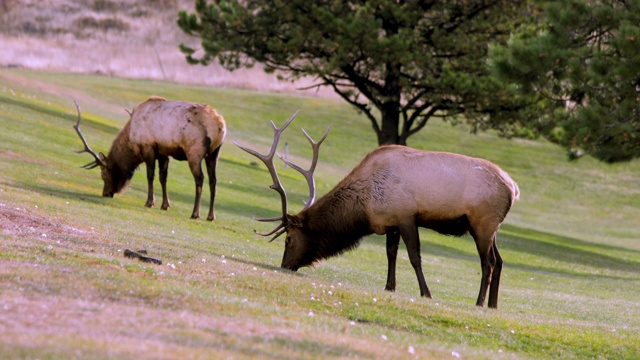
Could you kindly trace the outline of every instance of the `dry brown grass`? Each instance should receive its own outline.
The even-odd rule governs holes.
[[[0,67],[20,67],[46,71],[102,74],[107,76],[152,79],[161,79],[182,83],[200,84],[209,86],[253,89],[263,91],[288,92],[327,97],[334,96],[331,89],[313,90],[296,90],[311,85],[311,79],[303,80],[295,84],[279,81],[275,75],[263,73],[261,67],[239,70],[232,73],[215,64],[205,67],[188,65],[178,49],[178,44],[182,42],[198,47],[198,40],[184,35],[176,25],[177,12],[182,9],[192,10],[194,1],[188,0],[10,0],[0,0],[0,42],[2,46],[0,53]]]

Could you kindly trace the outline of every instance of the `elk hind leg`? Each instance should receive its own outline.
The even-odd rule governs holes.
[[[489,287],[492,281],[492,276],[496,262],[496,258],[493,245],[495,237],[494,234],[490,235],[486,235],[481,233],[472,231],[472,235],[476,243],[477,248],[481,263],[482,275],[480,289],[476,304],[477,306],[482,307],[484,306],[485,298]]]
[[[422,269],[421,264],[420,244],[418,228],[414,222],[410,224],[406,224],[399,227],[400,234],[406,246],[411,264],[413,267],[416,274],[420,289],[421,296],[431,298],[431,294],[427,286]]]
[[[161,210],[167,210],[170,206],[170,202],[168,196],[167,185],[168,171],[169,161],[169,157],[164,155],[158,155],[159,173],[159,177],[162,190],[162,201]]]
[[[503,264],[503,260],[498,250],[496,242],[496,238],[494,234],[493,241],[492,251],[495,258],[495,263],[492,274],[489,292],[489,296],[488,305],[491,308],[498,308],[498,296],[500,280],[501,272]]]
[[[391,291],[395,291],[396,287],[396,263],[398,247],[400,239],[400,234],[398,229],[390,229],[386,235],[386,247],[388,262],[388,267],[387,282],[384,290]]]
[[[205,161],[207,169],[209,181],[210,195],[210,205],[207,220],[211,221],[215,220],[215,214],[214,207],[217,181],[216,170],[219,157],[220,151],[222,144],[219,147],[205,157]]]
[[[193,219],[198,219],[200,216],[200,204],[201,200],[202,188],[204,180],[204,175],[202,171],[201,160],[200,158],[195,161],[189,159],[189,164],[192,174],[194,178],[196,191],[193,211],[191,217]]]

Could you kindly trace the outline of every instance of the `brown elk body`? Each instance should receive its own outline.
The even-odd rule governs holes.
[[[103,196],[112,197],[126,187],[138,166],[144,162],[147,170],[148,194],[145,206],[150,207],[155,204],[153,184],[155,175],[155,161],[159,166],[159,177],[163,195],[161,209],[167,210],[170,206],[166,185],[168,173],[169,157],[187,161],[195,182],[196,190],[194,207],[191,218],[200,218],[200,205],[204,176],[201,163],[205,160],[209,181],[210,195],[210,207],[207,219],[211,221],[215,219],[214,204],[217,180],[216,169],[220,150],[226,134],[226,125],[223,117],[208,105],[177,101],[171,101],[158,97],[152,97],[136,107],[131,113],[131,118],[117,135],[113,142],[108,155],[92,152],[79,129],[81,114],[78,106],[78,120],[75,127],[86,148],[79,152],[89,152],[94,156],[95,162],[85,165],[85,169],[100,166],[104,183]]]
[[[274,238],[283,232],[287,232],[282,267],[293,271],[356,247],[363,237],[373,233],[386,235],[388,267],[386,290],[394,291],[396,286],[396,261],[399,242],[401,237],[407,248],[409,258],[417,276],[421,296],[432,297],[422,271],[418,227],[424,227],[446,235],[461,236],[469,232],[474,239],[481,261],[482,273],[481,286],[476,305],[483,306],[489,286],[489,307],[497,308],[498,302],[498,290],[503,261],[496,246],[496,234],[512,205],[519,196],[519,187],[508,175],[496,165],[486,160],[451,153],[422,151],[403,146],[389,145],[372,151],[333,189],[313,204],[309,204],[297,215],[283,213],[282,222],[274,231],[262,235],[270,235],[281,229]]]

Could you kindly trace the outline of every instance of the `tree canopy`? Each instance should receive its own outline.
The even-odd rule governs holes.
[[[560,0],[547,3],[544,13],[544,21],[538,26],[522,27],[507,46],[496,46],[491,52],[493,68],[500,79],[517,84],[521,93],[537,97],[539,115],[525,125],[566,148],[573,158],[588,154],[607,162],[623,161],[640,157],[640,0]]]
[[[180,12],[178,24],[185,33],[201,38],[203,54],[181,43],[181,49],[190,63],[205,65],[216,59],[229,70],[251,66],[258,62],[264,65],[267,71],[277,71],[285,80],[295,80],[308,75],[317,80],[314,86],[328,86],[369,119],[380,144],[406,144],[407,138],[424,128],[430,119],[438,117],[451,122],[468,121],[474,130],[495,128],[506,134],[517,132],[518,126],[513,120],[507,121],[509,114],[523,106],[525,97],[514,96],[511,91],[514,87],[506,87],[490,73],[486,60],[490,43],[504,43],[523,16],[527,2],[494,0],[414,1],[365,0],[359,1],[309,0],[216,0],[210,3],[204,0],[196,0],[195,13]]]

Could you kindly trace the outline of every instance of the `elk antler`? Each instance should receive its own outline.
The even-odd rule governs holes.
[[[89,163],[81,167],[87,169],[92,169],[98,166],[106,166],[102,160],[89,146],[86,140],[81,132],[79,127],[81,119],[81,112],[80,107],[74,99],[74,103],[77,109],[78,117],[76,124],[73,127],[81,139],[84,145],[84,149],[75,151],[77,153],[82,153],[86,152],[91,154],[95,159],[95,161]]]
[[[313,159],[309,169],[307,170],[302,169],[302,168],[279,155],[279,156],[285,163],[301,173],[306,180],[308,184],[310,194],[308,200],[304,202],[305,206],[304,209],[305,209],[312,205],[315,200],[315,194],[316,190],[315,183],[313,175],[318,160],[319,154],[319,148],[322,143],[326,138],[332,126],[329,126],[320,140],[316,142],[309,136],[307,132],[303,128],[302,130],[304,134],[310,143],[312,147],[313,151]]]
[[[286,193],[281,183],[273,162],[273,160],[280,137],[285,128],[291,123],[298,113],[297,110],[286,123],[279,129],[271,120],[271,124],[274,131],[274,140],[269,153],[265,155],[261,154],[254,150],[242,146],[234,141],[237,146],[260,159],[267,166],[274,183],[269,187],[280,193],[282,202],[282,216],[271,218],[261,218],[255,220],[262,221],[281,221],[281,223],[272,230],[266,233],[255,232],[263,236],[269,236],[275,234],[269,241],[270,242],[274,240],[286,231],[287,221],[287,202]],[[303,132],[312,146],[313,152],[313,159],[309,169],[305,170],[293,163],[285,159],[281,155],[277,154],[284,162],[302,174],[307,181],[309,188],[310,194],[308,199],[305,203],[305,209],[311,205],[315,199],[315,183],[313,173],[316,167],[319,155],[319,147],[326,138],[330,130],[330,126],[321,139],[316,142],[302,129]]]
[[[274,132],[274,139],[270,150],[268,154],[264,155],[254,150],[242,146],[233,140],[233,143],[238,147],[261,160],[267,167],[274,183],[269,187],[275,190],[281,195],[282,209],[282,216],[271,218],[260,218],[255,220],[266,222],[273,221],[281,221],[281,223],[269,232],[265,233],[255,232],[260,235],[265,236],[269,236],[275,234],[269,241],[270,242],[274,240],[285,232],[285,227],[287,223],[286,217],[287,213],[287,200],[286,193],[280,182],[273,160],[280,137],[282,133],[293,120],[299,111],[296,111],[282,127],[278,128],[273,121],[270,122]]]

